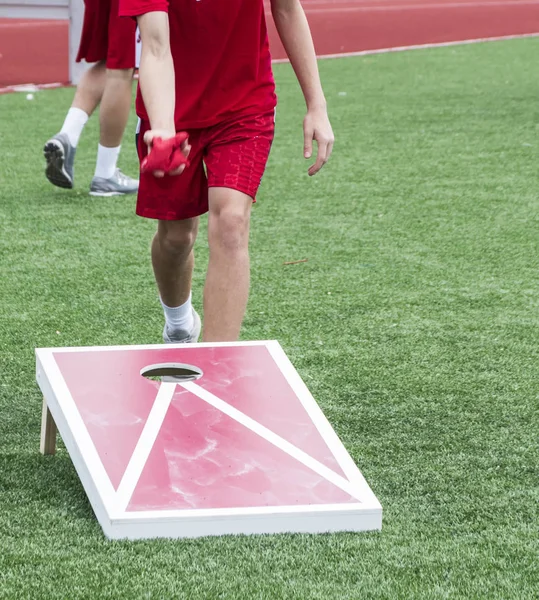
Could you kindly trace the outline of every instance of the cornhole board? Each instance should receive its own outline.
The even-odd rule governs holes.
[[[57,427],[106,536],[114,539],[173,538],[256,533],[358,531],[381,529],[382,507],[277,341],[233,343],[36,349],[37,381],[44,395],[41,451],[46,454],[54,453]],[[180,363],[199,368],[200,378],[188,381],[151,380],[140,374],[150,366]]]

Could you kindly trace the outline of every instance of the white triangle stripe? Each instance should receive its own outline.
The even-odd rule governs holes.
[[[359,501],[360,497],[360,490],[349,481],[283,438],[200,386],[192,382],[180,383],[182,387],[216,408],[292,457]]]
[[[281,372],[294,392],[297,398],[309,416],[319,433],[339,464],[346,478],[362,490],[363,501],[369,499],[377,501],[368,484],[327,419],[319,405],[315,401],[306,385],[278,342],[268,342],[267,348]]]
[[[349,481],[280,436],[229,404],[195,383],[187,382],[179,385],[214,407],[247,428],[315,472],[354,498],[360,501],[360,490]],[[160,431],[178,384],[170,382],[165,382],[160,385],[158,393],[138,441],[116,493],[116,509],[120,514],[126,510],[153,447]]]
[[[141,475],[161,428],[171,402],[174,396],[177,383],[165,382],[160,385],[159,390],[141,434],[116,493],[116,507],[119,512],[124,512],[127,507]]]

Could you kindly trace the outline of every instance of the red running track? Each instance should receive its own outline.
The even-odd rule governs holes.
[[[336,54],[405,46],[462,41],[472,39],[539,33],[539,0],[302,0],[313,34],[318,55]],[[68,81],[68,21],[36,21],[0,19],[0,86],[28,83],[39,84]],[[276,34],[271,17],[268,21],[273,55],[276,59],[284,58],[284,52]]]

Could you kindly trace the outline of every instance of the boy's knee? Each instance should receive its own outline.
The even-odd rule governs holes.
[[[183,221],[160,221],[158,226],[157,237],[163,250],[169,254],[181,255],[189,253],[192,249],[196,240],[197,230],[196,223],[194,219]]]
[[[225,250],[232,251],[245,248],[248,244],[250,216],[250,212],[241,206],[230,203],[216,214],[211,214],[210,237],[210,244],[216,244]]]

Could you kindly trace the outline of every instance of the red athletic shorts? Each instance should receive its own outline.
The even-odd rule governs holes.
[[[136,23],[134,19],[118,16],[119,10],[119,0],[85,0],[85,9],[82,33],[77,59],[78,63],[83,59],[90,63],[106,60],[106,66],[110,69],[130,69],[135,67]]]
[[[150,173],[141,174],[136,213],[140,216],[162,220],[179,220],[196,217],[208,212],[208,187],[226,187],[245,193],[255,199],[268,158],[274,135],[274,111],[257,116],[237,116],[208,128],[188,130],[191,149],[189,157],[190,164],[180,176],[167,176],[161,179],[155,177]],[[143,140],[144,133],[149,129],[149,124],[143,120],[138,138],[138,151],[141,162],[147,153],[147,147]]]

